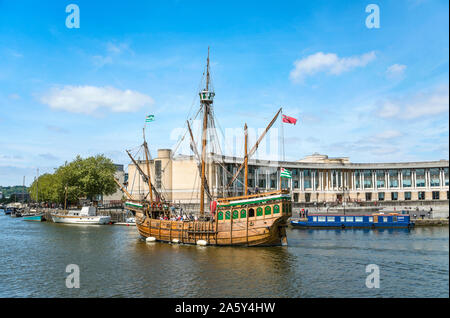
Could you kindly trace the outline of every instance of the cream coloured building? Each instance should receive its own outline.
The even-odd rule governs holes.
[[[252,193],[256,190],[263,192],[279,188],[279,166],[292,170],[292,179],[283,179],[283,188],[291,187],[293,201],[299,203],[354,201],[364,202],[369,201],[400,203],[414,201],[449,202],[449,160],[417,162],[387,163],[353,163],[347,158],[330,158],[326,155],[314,154],[298,161],[285,162],[251,159],[249,163],[249,188]],[[150,172],[153,185],[169,200],[179,203],[198,204],[200,183],[198,163],[193,156],[180,155],[172,157],[171,149],[159,149],[157,157],[150,161]],[[225,187],[242,162],[242,158],[231,157],[208,154],[207,179],[212,195],[218,197],[225,195]],[[148,192],[148,187],[132,163],[128,168],[128,190],[137,199],[142,199]],[[238,195],[243,193],[242,181],[243,171],[230,190]],[[145,162],[138,162],[142,170],[146,173],[147,169]]]

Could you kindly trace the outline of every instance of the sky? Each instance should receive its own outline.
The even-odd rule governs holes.
[[[297,125],[274,124],[266,146],[255,155],[263,160],[281,156],[280,146],[272,146],[283,135],[285,160],[297,160],[313,153],[327,154],[331,157],[349,157],[351,162],[398,162],[448,159],[449,135],[449,4],[447,0],[359,1],[180,1],[102,1],[70,0],[48,1],[0,0],[0,185],[6,186],[32,182],[39,168],[40,173],[50,172],[79,154],[83,157],[104,154],[119,164],[130,164],[124,149],[134,149],[142,143],[142,130],[146,115],[155,114],[155,121],[147,124],[146,134],[152,156],[161,148],[175,149],[180,135],[185,129],[185,123],[199,107],[198,95],[209,45],[213,88],[215,92],[214,112],[223,136],[235,135],[231,142],[227,136],[222,150],[224,154],[241,155],[243,125],[249,125],[250,146],[281,106],[284,114],[298,119]],[[74,27],[73,11],[65,8],[75,3],[79,10],[79,27]],[[379,24],[373,27],[375,12],[365,8],[370,4],[377,4],[379,11]],[[177,148],[178,153],[189,154],[189,147]]]

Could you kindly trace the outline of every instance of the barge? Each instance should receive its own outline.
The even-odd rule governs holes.
[[[388,214],[358,215],[312,215],[308,216],[306,221],[296,220],[291,220],[291,226],[298,228],[375,228],[412,228],[415,224],[410,220],[410,216],[396,213],[390,213]]]

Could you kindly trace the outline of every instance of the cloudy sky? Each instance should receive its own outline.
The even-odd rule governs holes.
[[[103,153],[118,163],[129,164],[124,150],[138,146],[142,139],[142,129],[146,115],[154,113],[156,121],[148,125],[147,136],[153,156],[158,148],[173,148],[188,116],[198,107],[197,95],[207,53],[207,46],[211,47],[212,76],[216,94],[215,113],[222,131],[234,130],[240,132],[245,121],[254,134],[265,126],[281,105],[285,114],[299,119],[297,125],[284,125],[285,158],[295,160],[316,152],[335,156],[348,156],[352,162],[381,162],[418,161],[448,159],[449,65],[449,5],[447,0],[376,1],[380,10],[380,28],[367,28],[366,23],[368,1],[132,1],[46,1],[0,0],[0,185],[21,184],[24,175],[29,185],[39,167],[41,173],[48,172],[79,154],[85,156]],[[66,5],[76,3],[80,10],[80,28],[66,28]],[[262,158],[279,153],[275,148],[258,154]]]

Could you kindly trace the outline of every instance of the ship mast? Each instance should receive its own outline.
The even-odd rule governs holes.
[[[147,143],[145,137],[145,127],[143,130],[144,148],[145,155],[146,161],[147,172],[148,180],[149,198],[149,202],[152,203],[153,201],[152,186],[151,179],[149,162],[148,157],[148,148]]]
[[[255,144],[248,153],[246,157],[251,157],[256,151],[261,141],[272,126],[276,120],[282,109],[280,108],[269,124],[261,135],[258,139]],[[239,174],[246,165],[246,162],[244,158],[244,161],[239,167],[235,174],[226,187],[228,188],[234,181],[238,178]]]
[[[201,177],[200,200],[200,215],[203,216],[204,214],[205,185],[206,183],[205,177],[206,171],[206,155],[207,137],[207,133],[208,117],[210,112],[210,108],[213,102],[214,92],[209,90],[210,79],[209,64],[209,46],[208,48],[207,66],[206,73],[206,88],[199,93],[200,97],[201,104],[203,108],[203,117],[202,140],[201,167]]]
[[[248,153],[247,155],[248,147],[248,134],[247,125],[245,122],[244,131],[245,138],[244,145],[244,163],[245,167],[244,180],[244,195],[247,195],[248,193]]]

